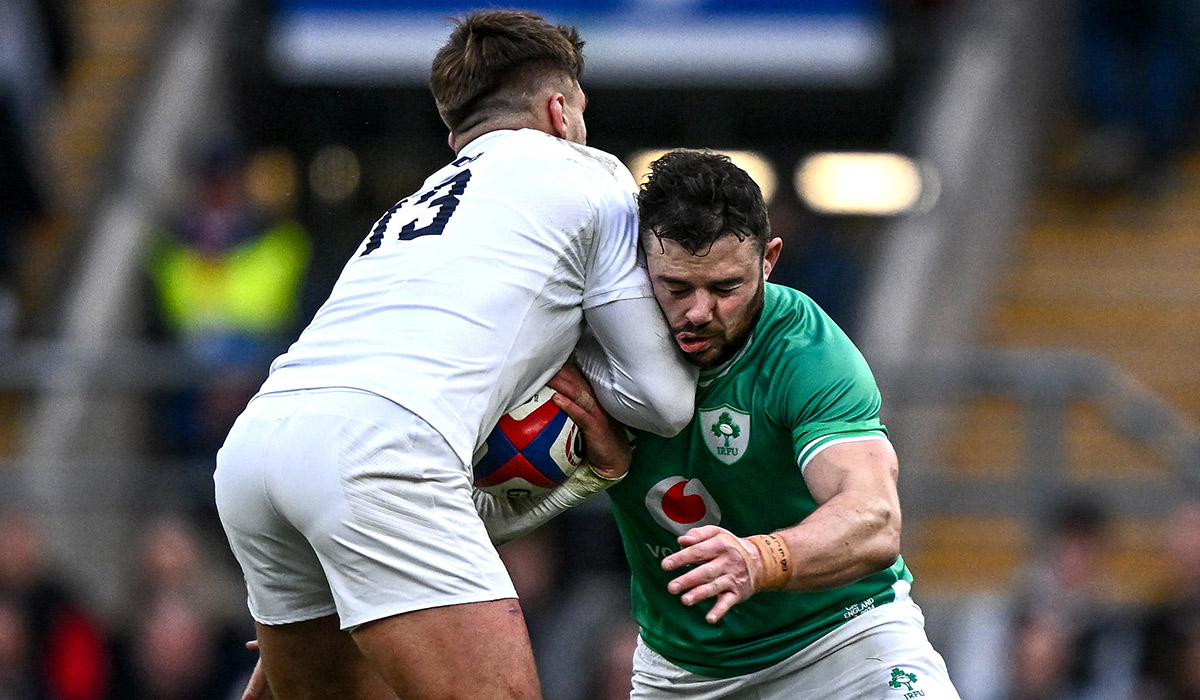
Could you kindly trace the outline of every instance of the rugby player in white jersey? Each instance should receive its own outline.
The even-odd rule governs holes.
[[[230,545],[243,569],[262,660],[249,693],[291,698],[540,698],[540,693],[521,609],[491,540],[512,537],[607,485],[627,469],[628,455],[588,454],[591,464],[539,504],[536,518],[471,489],[471,456],[500,417],[549,381],[578,422],[607,421],[601,406],[620,422],[666,436],[680,431],[692,415],[695,374],[676,349],[638,259],[634,179],[616,158],[585,146],[581,41],[573,27],[551,26],[533,13],[487,10],[461,19],[433,63],[431,86],[457,158],[383,215],[345,267],[327,301],[293,346],[273,363],[268,379],[236,423],[217,457],[216,502]],[[596,403],[578,373],[555,373],[573,353],[595,391]]]

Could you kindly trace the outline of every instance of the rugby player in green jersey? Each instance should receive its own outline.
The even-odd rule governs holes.
[[[692,422],[674,438],[637,433],[628,475],[608,490],[632,573],[632,605],[641,634],[634,660],[633,699],[860,700],[958,699],[942,659],[927,640],[920,610],[910,598],[912,577],[899,554],[901,515],[897,492],[898,461],[879,417],[880,395],[869,368],[852,342],[812,300],[796,290],[765,282],[780,255],[782,240],[771,238],[763,196],[748,175],[723,156],[699,151],[674,151],[656,161],[639,197],[640,235],[653,287],[679,347],[701,370]],[[615,433],[588,435],[590,451]]]

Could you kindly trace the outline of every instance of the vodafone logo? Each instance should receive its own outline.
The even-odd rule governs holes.
[[[720,523],[721,513],[717,503],[699,480],[676,476],[663,479],[649,489],[645,502],[647,509],[658,524],[674,534],[681,535],[693,528],[705,525],[716,525]]]

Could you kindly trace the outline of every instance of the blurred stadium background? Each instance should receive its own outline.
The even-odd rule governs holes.
[[[1187,693],[1156,669],[1162,615],[1200,606],[1200,532],[1192,500],[1200,480],[1200,164],[1195,147],[1199,12],[1187,1],[1156,0],[1130,15],[1120,0],[572,0],[520,4],[580,28],[587,42],[588,143],[624,158],[636,175],[660,148],[705,147],[735,154],[769,192],[773,228],[786,242],[776,280],[807,291],[847,328],[877,372],[888,424],[901,456],[905,551],[930,628],[966,700],[1018,697],[1200,697],[1200,677]],[[474,5],[443,0],[13,0],[0,7],[0,134],[0,536],[0,688],[41,688],[16,697],[223,697],[254,659],[235,647],[250,632],[236,573],[211,505],[211,458],[226,428],[275,355],[310,317],[372,221],[451,156],[426,84],[429,59],[450,28],[446,18]],[[624,566],[604,503],[598,500],[505,552],[526,602],[549,700],[622,697]],[[24,615],[28,580],[40,571],[91,625],[90,666],[46,647],[45,619]],[[1098,107],[1151,66],[1133,112],[1162,117],[1145,132]],[[1124,24],[1138,26],[1120,64],[1092,44]],[[1021,670],[1040,662],[1066,680],[1025,689]],[[23,678],[57,658],[68,681]],[[1081,18],[1103,4],[1117,21],[1099,29]],[[1181,628],[1176,638],[1200,651],[1200,626]],[[134,643],[149,628],[170,659]]]

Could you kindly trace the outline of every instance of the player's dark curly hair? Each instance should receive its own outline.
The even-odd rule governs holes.
[[[765,202],[759,187],[745,171],[733,164],[727,156],[707,151],[681,149],[666,153],[652,164],[650,175],[638,194],[639,230],[643,245],[648,245],[652,237],[660,242],[664,239],[673,240],[693,255],[706,255],[715,241],[725,235],[734,235],[741,241],[751,237],[761,254],[770,236],[770,230]]]
[[[440,114],[451,131],[462,132],[478,124],[494,114],[524,109],[529,106],[524,104],[545,80],[561,80],[565,90],[571,81],[579,83],[584,65],[582,50],[584,43],[575,27],[568,25],[550,25],[537,13],[514,10],[480,10],[454,20],[456,25],[447,42],[437,53],[432,63],[430,85]]]

